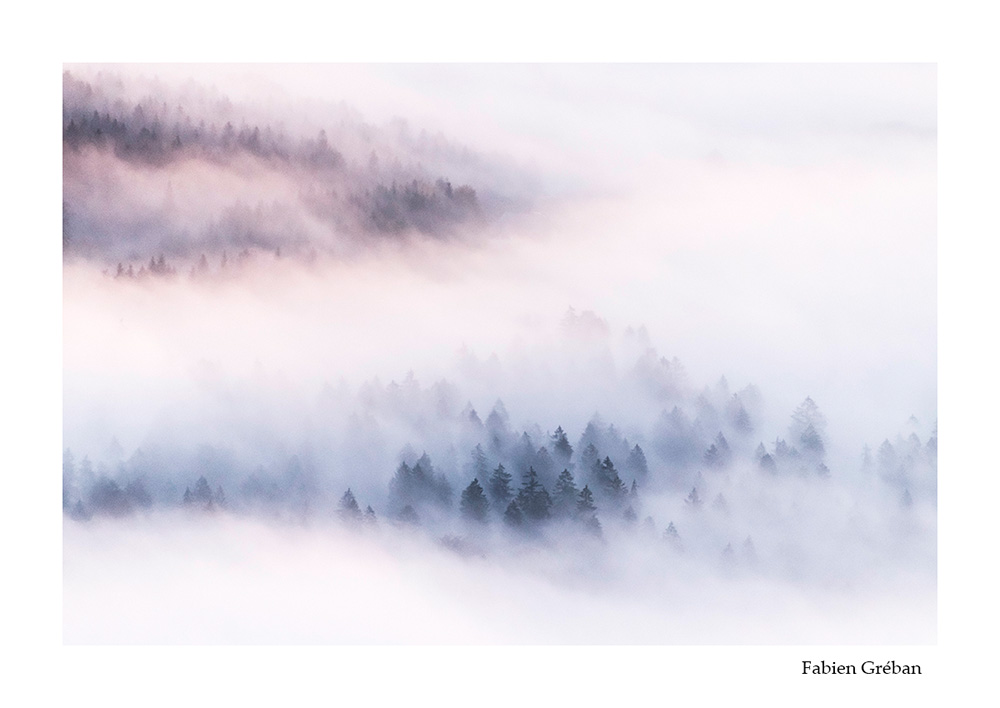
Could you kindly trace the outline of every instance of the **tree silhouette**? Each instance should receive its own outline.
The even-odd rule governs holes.
[[[645,480],[648,475],[648,466],[646,457],[641,447],[637,443],[629,453],[624,466],[626,474],[638,480]]]
[[[547,491],[539,481],[537,474],[533,467],[529,467],[517,496],[516,501],[525,518],[535,522],[539,522],[550,517],[550,512],[552,501]]]
[[[511,487],[512,476],[505,469],[501,462],[492,473],[488,482],[488,486],[489,500],[496,509],[504,508],[514,496]]]
[[[356,523],[362,519],[362,513],[358,503],[352,491],[349,487],[341,498],[339,503],[338,514],[341,520],[350,523]]]
[[[489,503],[480,484],[477,479],[473,479],[467,488],[462,492],[460,506],[462,516],[467,519],[483,523],[487,520],[487,515],[489,508]]]
[[[596,477],[599,487],[605,498],[613,504],[619,504],[623,503],[627,492],[624,482],[622,481],[609,457],[605,457],[596,469]]]
[[[551,436],[552,449],[557,465],[567,467],[572,456],[573,449],[569,442],[568,437],[560,425]]]
[[[576,486],[573,476],[568,469],[564,469],[560,474],[555,483],[553,495],[553,509],[557,516],[571,516],[575,508],[579,491]]]
[[[519,527],[523,525],[524,521],[524,517],[515,499],[509,503],[504,513],[504,522],[511,527]]]

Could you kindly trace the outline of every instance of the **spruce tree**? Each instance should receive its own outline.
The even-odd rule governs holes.
[[[596,515],[596,507],[593,500],[593,495],[586,484],[583,489],[579,493],[576,506],[576,520],[590,533],[596,536],[600,537],[602,532],[600,523]]]
[[[547,491],[538,479],[537,472],[530,466],[517,496],[517,502],[526,519],[537,522],[541,521],[550,517],[550,511],[552,504],[551,498]]]
[[[600,486],[600,490],[606,498],[615,504],[619,504],[623,502],[626,495],[626,488],[618,473],[609,457],[605,457],[604,461],[600,463],[597,469],[597,479]]]
[[[210,487],[205,477],[201,476],[196,482],[195,486],[192,492],[192,497],[193,501],[198,502],[206,506],[211,504],[213,495]]]
[[[566,434],[559,425],[551,437],[553,454],[558,465],[567,466],[572,455],[573,449],[569,442]]]
[[[626,460],[624,468],[627,474],[636,479],[645,479],[648,474],[648,467],[646,458],[644,452],[637,443],[630,452]]]
[[[589,486],[587,484],[579,493],[576,507],[577,515],[586,515],[596,512],[596,508],[592,492],[589,490]]]
[[[474,478],[481,478],[486,479],[489,472],[487,458],[480,444],[476,444],[475,448],[471,451],[471,458],[470,469]]]
[[[338,512],[341,519],[347,522],[353,523],[361,520],[362,514],[357,501],[349,487],[340,500]]]
[[[478,479],[474,479],[462,493],[460,503],[461,513],[464,518],[482,523],[486,521],[489,508],[489,503],[480,484],[479,485]]]
[[[600,465],[599,454],[597,448],[591,443],[586,445],[581,455],[581,466],[584,475],[590,474],[597,475]]]
[[[523,515],[515,499],[509,503],[504,514],[504,522],[511,527],[519,527],[523,525],[524,519]]]
[[[579,491],[575,484],[573,476],[567,468],[561,472],[554,486],[553,503],[553,510],[557,516],[570,516],[574,512]]]
[[[513,497],[513,492],[511,488],[512,476],[505,469],[501,462],[492,473],[488,482],[488,491],[489,499],[494,508],[498,509],[505,508]]]

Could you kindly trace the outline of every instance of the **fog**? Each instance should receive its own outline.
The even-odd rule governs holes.
[[[933,641],[936,618],[936,143],[934,70],[923,66],[356,66],[67,66],[64,81],[64,631],[68,643],[904,643]],[[589,483],[596,508],[556,505],[532,518],[529,468],[552,497],[565,467],[576,495]],[[523,523],[504,513],[488,484],[499,464],[510,472],[511,502]],[[134,597],[126,610],[107,602],[108,592]],[[473,477],[484,487],[482,514],[470,489]],[[573,450],[559,450],[557,427]]]

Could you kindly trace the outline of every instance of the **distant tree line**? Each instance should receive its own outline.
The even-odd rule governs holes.
[[[527,539],[544,536],[548,528],[577,529],[599,540],[609,523],[617,529],[635,528],[654,538],[656,521],[644,511],[644,491],[675,494],[688,514],[728,514],[729,502],[721,491],[706,498],[706,490],[714,488],[736,468],[753,471],[764,487],[780,477],[811,479],[820,485],[834,474],[826,465],[826,419],[810,397],[792,412],[787,438],[754,444],[750,433],[758,426],[749,413],[756,390],[731,395],[724,380],[715,389],[694,398],[700,413],[692,422],[678,405],[662,415],[649,442],[656,455],[652,463],[642,445],[630,442],[617,427],[594,416],[574,445],[561,425],[539,439],[526,430],[514,432],[504,404],[498,400],[484,421],[470,404],[453,421],[475,441],[460,468],[438,469],[426,452],[418,455],[408,447],[381,494],[360,477],[372,500],[359,501],[354,483],[344,492],[323,481],[314,466],[293,456],[281,470],[241,472],[238,464],[208,452],[183,485],[185,470],[164,471],[171,462],[139,451],[113,472],[105,467],[96,470],[86,457],[79,461],[66,449],[63,470],[63,509],[68,516],[81,521],[96,516],[119,517],[161,506],[182,508],[197,512],[306,516],[327,513],[355,525],[377,527],[379,518],[404,528],[443,529],[460,525],[469,534],[490,527]],[[886,439],[874,454],[866,446],[860,466],[897,490],[901,508],[913,506],[915,494],[935,494],[937,429],[925,443],[913,433],[892,443]],[[678,550],[684,546],[679,528],[684,519],[670,519],[659,538]],[[404,388],[392,383],[384,391],[396,391],[393,405],[404,406],[403,391],[415,396],[420,388],[409,379]],[[720,422],[724,429],[706,435],[704,421]],[[739,549],[742,556],[756,554],[749,538]],[[729,403],[721,410],[710,400],[724,397]]]
[[[420,165],[405,167],[397,161],[379,160],[374,151],[364,165],[346,159],[321,130],[313,137],[293,138],[278,127],[229,120],[219,123],[193,117],[181,106],[150,98],[136,103],[107,99],[98,88],[64,72],[63,142],[67,163],[63,178],[73,180],[72,158],[88,148],[108,153],[124,163],[154,171],[181,161],[199,161],[227,168],[249,162],[261,170],[278,173],[298,184],[298,201],[274,214],[241,213],[239,204],[205,225],[200,245],[273,250],[283,244],[288,252],[320,247],[321,243],[308,241],[294,212],[304,207],[314,217],[338,233],[361,233],[394,237],[412,231],[436,237],[449,234],[460,224],[485,218],[475,189],[469,185],[454,185],[445,177],[430,177]],[[150,230],[160,233],[160,242],[170,240],[174,249],[183,247],[172,214],[161,212],[142,215],[118,214],[113,195],[92,194],[86,203],[74,201],[72,190],[68,190],[63,213],[63,248],[71,252],[80,241],[95,247],[106,239],[88,232],[101,228],[127,233]],[[96,215],[94,199],[106,201]],[[122,219],[121,229],[115,226],[115,219]]]

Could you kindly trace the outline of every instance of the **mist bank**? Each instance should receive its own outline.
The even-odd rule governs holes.
[[[912,414],[926,422],[936,418],[936,348],[933,171],[845,169],[840,173],[687,166],[661,177],[676,189],[652,190],[624,198],[586,199],[533,215],[476,244],[433,241],[384,243],[349,261],[321,256],[309,261],[262,252],[220,254],[203,262],[157,261],[140,278],[138,262],[131,276],[84,263],[67,264],[64,273],[66,405],[69,445],[87,444],[71,433],[77,424],[98,425],[107,403],[121,423],[151,419],[159,406],[196,393],[207,370],[242,379],[259,373],[302,395],[344,381],[355,387],[373,378],[402,380],[411,369],[423,382],[452,377],[462,350],[485,362],[495,353],[508,364],[549,361],[550,350],[560,348],[560,320],[570,306],[610,323],[609,340],[643,327],[660,353],[680,359],[696,383],[712,384],[724,373],[732,382],[757,383],[782,416],[808,395],[821,402],[834,424],[857,427],[834,436],[854,450],[874,441],[869,431],[893,431]],[[496,397],[530,408],[533,419],[544,420],[529,386],[548,387],[542,374],[525,389],[484,391],[478,406],[491,406]],[[580,401],[580,427],[607,397],[601,388],[566,383]],[[714,208],[718,191],[744,196],[733,212]]]
[[[334,527],[282,528],[249,520],[211,518],[195,525],[166,517],[102,525],[67,525],[64,534],[64,642],[73,644],[641,644],[919,644],[935,642],[935,602],[931,578],[902,574],[866,582],[863,592],[845,588],[812,589],[758,578],[716,575],[713,568],[692,575],[680,557],[648,555],[642,564],[609,557],[598,567],[607,580],[603,585],[585,584],[563,569],[538,573],[538,568],[560,560],[551,552],[484,559],[457,556],[446,548],[387,533],[377,538],[348,533]]]

